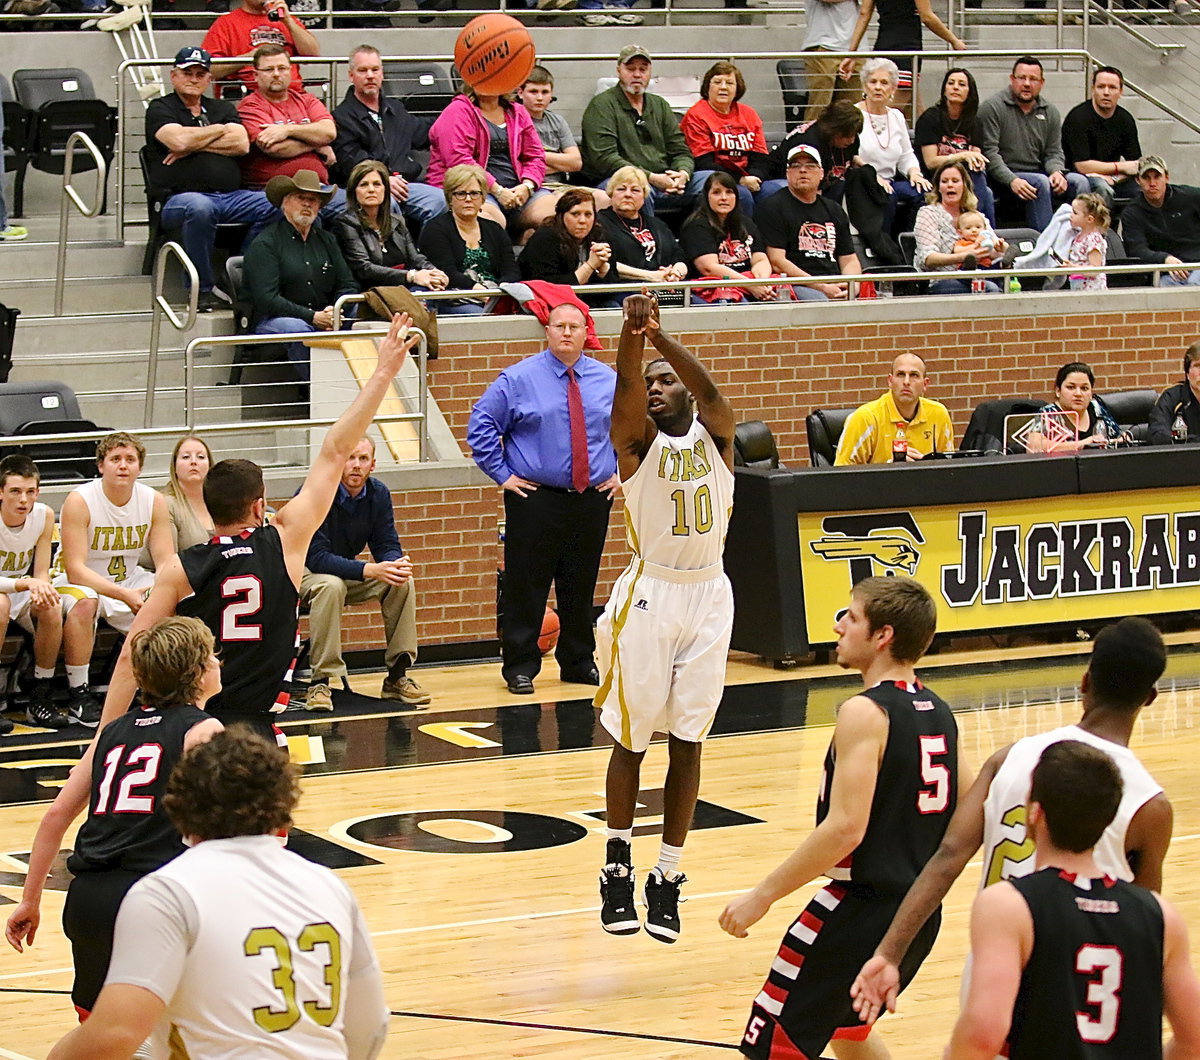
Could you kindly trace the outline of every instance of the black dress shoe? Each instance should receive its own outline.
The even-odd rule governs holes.
[[[532,678],[526,675],[518,674],[508,679],[507,684],[507,688],[510,693],[520,695],[528,695],[534,693],[534,687]]]
[[[600,685],[600,680],[598,669],[594,666],[584,670],[560,673],[560,679],[566,683],[572,683],[595,686]]]

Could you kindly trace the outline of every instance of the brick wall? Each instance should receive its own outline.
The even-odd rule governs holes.
[[[1094,366],[1099,391],[1162,386],[1179,379],[1181,351],[1200,334],[1200,306],[1192,292],[1147,290],[1089,295],[1070,293],[1022,297],[922,299],[799,310],[789,307],[711,309],[668,312],[666,325],[710,367],[741,419],[763,419],[773,427],[783,462],[797,467],[809,464],[803,417],[813,407],[851,407],[880,394],[890,359],[899,352],[916,352],[928,359],[931,376],[929,395],[947,404],[959,434],[978,401],[1008,395],[1050,396],[1054,373],[1067,360],[1082,359]],[[493,638],[497,519],[502,511],[496,489],[483,483],[448,488],[411,490],[397,496],[397,519],[405,545],[419,565],[421,644],[428,645],[481,641]],[[442,358],[430,369],[431,392],[461,443],[472,403],[502,367],[542,347],[540,330],[528,319],[487,323],[451,321],[442,331]],[[347,619],[346,650],[377,648],[382,642],[377,612],[359,608]],[[602,602],[629,554],[614,528],[605,554],[596,601]],[[603,319],[598,326],[609,351],[617,322]]]

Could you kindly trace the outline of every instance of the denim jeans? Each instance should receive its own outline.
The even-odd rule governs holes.
[[[1160,273],[1159,285],[1165,287],[1200,286],[1200,270],[1193,270],[1188,272],[1186,280],[1182,282],[1176,279],[1168,273]]]
[[[254,327],[254,334],[283,334],[305,332],[317,332],[317,328],[300,318],[277,317],[260,320]],[[310,357],[308,348],[303,342],[296,341],[286,344],[287,355],[300,379],[306,383],[310,378]]]
[[[953,295],[974,293],[971,289],[971,281],[965,279],[947,278],[931,281],[930,286],[930,293],[938,295]],[[999,285],[990,280],[984,280],[984,293],[997,294],[1001,291]]]
[[[183,248],[196,266],[201,291],[210,291],[214,284],[212,253],[218,224],[251,224],[247,245],[265,226],[281,217],[280,212],[270,204],[262,191],[240,189],[228,192],[182,192],[171,196],[163,206],[161,220],[164,230],[180,229]]]
[[[1090,185],[1086,176],[1076,173],[1064,173],[1069,187],[1062,195],[1052,192],[1048,176],[1042,173],[1018,172],[1014,175],[1034,185],[1038,192],[1037,198],[1032,200],[1023,200],[1028,225],[1041,233],[1048,225],[1053,215],[1055,201],[1067,202],[1089,191]]]
[[[404,216],[412,218],[422,225],[445,212],[448,208],[442,189],[418,182],[408,182],[408,196],[405,202],[400,205]]]

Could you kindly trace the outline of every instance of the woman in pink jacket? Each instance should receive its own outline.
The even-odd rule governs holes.
[[[530,116],[522,104],[494,95],[479,95],[468,85],[462,94],[456,96],[438,118],[430,130],[431,152],[426,181],[435,186],[441,187],[445,172],[454,165],[469,164],[481,166],[489,178],[488,199],[482,211],[484,216],[502,225],[517,217],[532,198],[545,193],[540,189],[546,171],[545,152]]]

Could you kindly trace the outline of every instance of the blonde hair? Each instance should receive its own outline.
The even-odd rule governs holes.
[[[965,223],[969,220],[976,223],[982,221],[986,228],[988,223],[986,216],[981,212],[977,210],[962,210],[957,219],[956,227],[961,229]]]
[[[641,168],[631,165],[624,165],[614,172],[607,183],[605,190],[611,197],[614,189],[621,183],[637,183],[648,198],[650,192],[650,184],[647,174]]]
[[[167,484],[161,491],[164,496],[183,500],[184,494],[177,475],[176,464],[179,452],[183,445],[190,441],[198,442],[204,449],[208,459],[210,470],[214,462],[212,452],[206,441],[197,435],[189,434],[179,439],[173,449],[169,466],[169,480]]]
[[[141,690],[142,700],[148,707],[159,708],[186,703],[194,703],[199,696],[204,672],[215,645],[213,633],[197,618],[174,616],[162,620],[136,634],[131,641],[130,660],[134,676]]]
[[[450,204],[452,196],[455,191],[463,190],[472,185],[478,188],[486,198],[488,190],[488,182],[486,173],[480,166],[473,164],[461,164],[452,167],[445,172],[443,180],[443,191],[446,202]]]
[[[1076,196],[1074,201],[1081,204],[1086,214],[1095,220],[1100,230],[1108,230],[1111,220],[1111,214],[1107,205],[1099,195],[1094,193],[1087,193]]]

